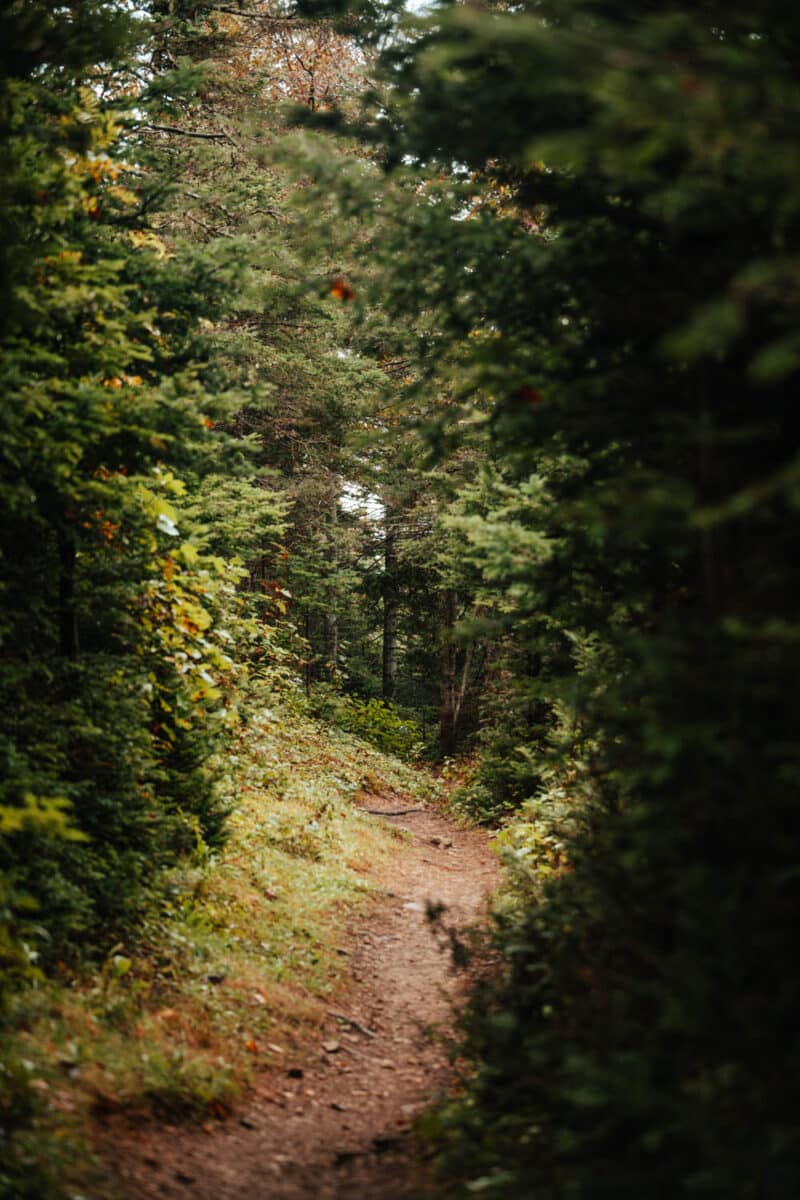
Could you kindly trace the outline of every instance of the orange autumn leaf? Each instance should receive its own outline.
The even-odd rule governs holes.
[[[333,280],[330,287],[330,295],[339,300],[345,303],[354,299],[356,295],[355,291],[347,282],[344,278],[340,276]]]

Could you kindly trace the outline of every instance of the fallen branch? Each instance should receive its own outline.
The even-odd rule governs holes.
[[[419,807],[409,808],[399,810],[387,810],[363,809],[361,810],[371,815],[392,816],[400,816],[418,812],[422,812],[426,809]]]
[[[362,1060],[369,1063],[373,1062],[368,1053],[348,1043],[340,1045],[336,1054],[345,1057],[349,1054]],[[326,1054],[323,1056],[326,1062],[330,1055]]]
[[[369,1029],[362,1024],[357,1020],[345,1014],[332,1010],[327,1010],[329,1015],[349,1025],[366,1036],[372,1038],[376,1038],[379,1036],[376,1032]]]

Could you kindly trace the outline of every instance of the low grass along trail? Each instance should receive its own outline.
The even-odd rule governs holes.
[[[464,984],[452,970],[447,933],[426,918],[429,905],[444,906],[443,925],[462,927],[480,920],[496,880],[496,863],[483,832],[460,828],[435,811],[408,800],[409,812],[395,798],[371,797],[371,811],[390,812],[384,819],[408,833],[396,842],[396,854],[375,869],[372,881],[382,892],[379,903],[352,919],[342,951],[347,957],[346,981],[331,999],[323,1022],[307,1043],[286,1051],[281,1064],[262,1073],[244,1105],[225,1121],[204,1126],[155,1125],[107,1130],[103,1147],[115,1183],[129,1200],[171,1197],[178,1200],[337,1200],[358,1195],[361,1200],[411,1200],[424,1190],[412,1132],[413,1119],[450,1083],[451,1071],[441,1037],[431,1036],[431,1028],[448,1031]]]

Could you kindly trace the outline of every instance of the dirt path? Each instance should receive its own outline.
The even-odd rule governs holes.
[[[388,894],[377,910],[353,924],[350,949],[351,987],[332,1005],[319,1040],[297,1066],[266,1072],[243,1110],[212,1133],[193,1127],[168,1127],[154,1138],[153,1128],[130,1132],[113,1150],[117,1177],[128,1200],[352,1200],[411,1200],[421,1194],[410,1128],[413,1119],[448,1082],[449,1070],[445,1050],[425,1033],[432,1026],[447,1028],[463,982],[452,974],[445,936],[435,934],[425,916],[428,903],[446,905],[445,925],[465,925],[479,918],[496,880],[496,863],[482,832],[460,829],[431,809],[385,818],[412,834],[374,881]],[[375,801],[374,808],[392,809],[391,801]]]

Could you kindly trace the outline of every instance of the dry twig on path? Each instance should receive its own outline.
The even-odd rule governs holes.
[[[332,1010],[327,1010],[329,1015],[349,1025],[370,1038],[376,1038],[379,1036],[376,1032],[369,1029],[362,1024],[357,1020],[345,1014]]]
[[[363,809],[361,810],[371,815],[392,816],[401,816],[413,813],[426,811],[420,807],[415,807],[398,810],[389,810]]]

